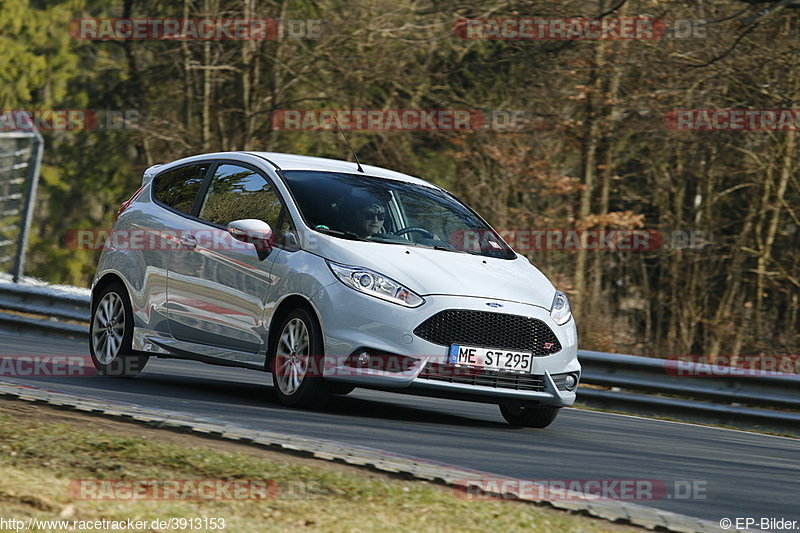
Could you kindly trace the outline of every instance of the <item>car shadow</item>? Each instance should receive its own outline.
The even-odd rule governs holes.
[[[463,426],[485,428],[510,428],[506,423],[486,420],[431,409],[408,406],[407,404],[397,404],[390,401],[367,399],[345,396],[338,396],[333,399],[322,411],[334,414],[364,418],[440,424],[455,426]],[[403,398],[407,399],[413,396],[403,394],[398,396],[398,400]]]

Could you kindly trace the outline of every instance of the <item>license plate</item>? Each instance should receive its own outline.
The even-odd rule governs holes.
[[[533,361],[532,352],[520,352],[496,349],[458,345],[451,345],[449,355],[449,363],[455,365],[473,367],[489,370],[504,370],[530,373]]]

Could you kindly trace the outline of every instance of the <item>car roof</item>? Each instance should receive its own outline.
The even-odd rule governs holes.
[[[283,170],[324,170],[337,172],[358,173],[356,162],[293,154],[269,152],[249,152],[255,155],[265,158],[275,163]],[[425,180],[395,171],[371,165],[361,164],[366,175],[416,183],[428,185],[433,185]]]
[[[353,174],[358,174],[356,162],[285,153],[254,151],[230,151],[202,154],[189,157],[168,163],[170,167],[176,163],[185,163],[201,159],[214,158],[222,159],[245,155],[255,156],[269,161],[282,170],[299,170],[339,172]],[[438,188],[437,186],[425,180],[395,171],[375,166],[362,164],[364,175],[377,177],[418,184]],[[157,169],[152,167],[148,171]]]

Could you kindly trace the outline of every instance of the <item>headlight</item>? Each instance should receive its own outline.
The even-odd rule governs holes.
[[[568,322],[572,318],[570,305],[566,294],[560,291],[556,291],[551,307],[550,313],[552,318],[558,325],[562,325]]]
[[[359,291],[381,299],[407,307],[417,307],[424,302],[422,298],[409,289],[391,279],[376,272],[364,268],[347,266],[328,262],[330,268],[340,281],[352,288]]]

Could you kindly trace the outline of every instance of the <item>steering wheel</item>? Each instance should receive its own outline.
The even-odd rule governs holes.
[[[401,236],[412,232],[416,232],[421,233],[425,237],[430,239],[434,239],[434,234],[426,229],[419,227],[406,227],[393,232],[393,235]]]

